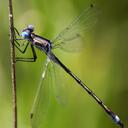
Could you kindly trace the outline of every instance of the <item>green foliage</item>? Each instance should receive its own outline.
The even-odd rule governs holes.
[[[128,5],[128,1],[124,0],[120,1],[116,0],[101,1],[94,1],[94,2],[99,12],[100,12],[97,23],[92,31],[88,34],[88,38],[84,44],[85,48],[79,53],[68,53],[61,51],[56,51],[56,55],[76,74],[84,81],[86,81],[87,85],[100,97],[102,98],[105,103],[109,105],[109,107],[119,115],[124,122],[126,122],[128,104],[127,100],[128,94],[127,78],[128,74],[128,63],[127,59],[128,53],[127,46],[128,48],[128,18],[127,14],[128,10],[127,5]],[[114,128],[118,127],[113,122],[99,106],[68,76],[60,81],[60,84],[66,82],[64,89],[67,89],[67,95],[68,101],[66,105],[57,103],[53,93],[51,95],[51,102],[44,120],[42,121],[45,128],[100,128]],[[14,7],[13,5],[15,27],[20,31],[29,24],[33,24],[35,27],[35,32],[40,35],[45,37],[51,39],[67,26],[73,18],[79,14],[85,8],[89,6],[90,2],[91,1],[79,0],[29,0],[13,1]],[[0,9],[0,29],[1,27],[0,36],[0,106],[0,127],[7,128],[12,128],[12,100],[10,70],[10,53],[8,37],[8,22],[7,1],[1,0]],[[30,128],[30,113],[32,106],[37,87],[39,83],[41,75],[41,70],[46,56],[39,51],[37,51],[38,59],[36,63],[17,63],[16,66],[17,76],[18,112],[18,128]],[[24,56],[31,56],[31,52],[29,50]],[[17,52],[17,57],[21,53]],[[62,75],[66,75],[63,72]]]

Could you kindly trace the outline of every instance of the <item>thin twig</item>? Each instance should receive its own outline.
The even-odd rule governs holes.
[[[14,32],[13,17],[13,13],[12,0],[8,0],[9,4],[8,6],[9,10],[9,27],[10,41],[11,58],[11,72],[12,86],[12,93],[13,97],[12,95],[13,101],[13,122],[14,120],[13,124],[13,127],[16,128],[17,128],[17,102],[16,87],[16,80],[15,65],[15,55],[14,40]]]

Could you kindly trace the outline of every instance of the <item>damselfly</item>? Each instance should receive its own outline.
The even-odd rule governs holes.
[[[23,53],[27,50],[28,45],[30,44],[33,55],[33,58],[16,58],[16,61],[33,62],[35,62],[37,57],[36,54],[34,47],[38,48],[39,49],[45,53],[48,59],[47,59],[46,63],[42,76],[42,80],[43,80],[46,74],[46,71],[50,62],[52,62],[58,65],[68,74],[77,82],[77,84],[83,88],[98,104],[98,105],[102,107],[105,111],[114,121],[117,124],[121,127],[123,128],[124,126],[122,122],[118,116],[106,106],[102,100],[96,96],[96,95],[92,90],[88,88],[86,84],[85,84],[68,68],[60,61],[53,52],[53,49],[58,47],[61,48],[65,48],[65,45],[68,45],[69,41],[76,40],[74,39],[80,38],[82,32],[84,32],[89,29],[87,28],[96,22],[95,21],[94,19],[95,15],[95,10],[92,4],[90,7],[83,11],[83,13],[81,13],[81,15],[74,19],[72,23],[66,28],[61,32],[58,35],[53,41],[51,41],[34,33],[34,27],[31,25],[29,25],[22,31],[21,36],[17,30],[16,28],[15,31],[15,32],[23,38],[19,39],[15,38],[15,45],[18,50]],[[20,45],[19,40],[22,41],[26,40],[27,42],[25,47],[24,50],[22,50],[20,49],[21,43]],[[31,114],[31,118],[34,118],[35,114],[34,116],[35,113],[32,112]],[[40,92],[41,93],[39,88],[38,93]],[[35,102],[38,100],[36,98]],[[35,97],[37,98],[39,96]],[[23,45],[25,45],[24,43]],[[36,109],[38,109],[37,107]]]

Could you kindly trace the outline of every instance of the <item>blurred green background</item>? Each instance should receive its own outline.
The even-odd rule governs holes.
[[[20,32],[28,24],[33,24],[36,29],[36,33],[48,38],[51,39],[64,28],[76,16],[85,8],[89,6],[90,3],[95,3],[97,7],[101,12],[96,25],[91,33],[90,32],[85,44],[85,48],[79,53],[68,53],[61,51],[57,51],[56,54],[61,60],[91,88],[113,111],[117,113],[127,127],[128,121],[128,42],[128,0],[97,0],[95,1],[85,0],[24,0],[13,1],[14,21],[15,26]],[[116,128],[118,127],[97,104],[94,100],[79,87],[71,78],[67,76],[66,84],[64,89],[67,89],[67,101],[66,105],[60,104],[53,99],[53,93],[51,96],[51,103],[46,114],[46,119],[42,122],[45,128],[108,128]],[[0,45],[0,116],[0,128],[13,128],[12,119],[12,100],[10,59],[8,20],[8,2],[4,0],[0,0]],[[46,56],[37,50],[38,58],[36,63],[17,63],[16,68],[18,104],[18,128],[30,128],[30,113],[34,97],[41,75],[42,63]],[[59,83],[63,83],[66,81],[62,79]],[[29,52],[25,56],[32,56]],[[16,52],[18,56],[21,53]]]

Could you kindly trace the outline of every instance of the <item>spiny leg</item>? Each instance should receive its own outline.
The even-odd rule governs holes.
[[[15,37],[15,43],[14,44],[15,46],[18,50],[20,52],[23,54],[25,53],[28,47],[29,43],[29,40],[27,43],[24,48],[25,49],[21,49],[21,47],[25,46],[23,45],[25,44],[21,45],[20,44],[18,41],[19,39],[20,41],[23,40],[23,41],[25,40],[21,38],[17,39],[16,35],[16,33],[19,37],[20,35],[17,29],[14,27]],[[35,50],[32,44],[31,43],[31,48],[33,56],[34,57],[29,58],[17,57],[16,58],[16,63],[17,61],[28,62],[35,62],[37,58]]]
[[[17,61],[28,62],[35,62],[37,58],[36,52],[33,45],[31,43],[30,47],[31,45],[31,49],[32,51],[33,57],[27,58],[20,57],[16,57],[16,63]],[[29,44],[29,42],[28,42],[24,50],[22,51],[19,47],[18,49],[23,55],[26,51]],[[17,47],[16,46],[16,48],[17,48]]]
[[[17,43],[14,43],[15,46],[18,50],[19,51],[23,54],[25,53],[28,47],[29,43],[28,41],[24,49],[22,49],[20,48],[24,46],[22,45],[21,47],[17,40],[14,41]],[[19,46],[16,45],[18,42]]]

